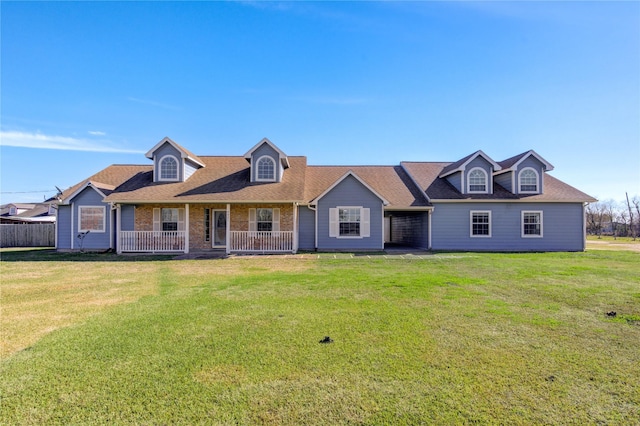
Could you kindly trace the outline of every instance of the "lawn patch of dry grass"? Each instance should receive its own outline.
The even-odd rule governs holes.
[[[232,258],[221,260],[113,262],[92,261],[88,266],[112,277],[106,287],[139,289],[137,295],[124,302],[107,306],[84,305],[93,312],[78,314],[70,327],[59,329],[2,361],[0,424],[72,423],[77,424],[133,423],[286,424],[636,424],[640,422],[640,325],[640,256],[632,252],[601,251],[582,253],[481,254],[431,257],[414,260],[378,256],[308,259],[276,257]],[[30,293],[15,286],[13,303],[38,299],[52,316],[57,314],[44,289]],[[1,263],[2,271],[30,274],[35,262]],[[115,295],[80,280],[78,293],[99,293],[108,301]],[[57,290],[72,297],[75,285],[63,284]],[[73,262],[64,262],[56,274],[66,275]],[[54,262],[51,273],[38,279],[56,277]],[[329,334],[334,343],[318,343]]]

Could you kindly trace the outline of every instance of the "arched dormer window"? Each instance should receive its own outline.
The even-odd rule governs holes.
[[[520,171],[519,176],[519,193],[539,193],[538,180],[538,174],[536,170],[532,168],[525,168]]]
[[[166,155],[160,159],[159,164],[160,173],[159,174],[159,181],[174,181],[178,180],[178,161],[174,156],[170,155]]]
[[[275,161],[269,156],[263,156],[258,159],[257,164],[257,181],[276,181],[275,171],[276,173]]]
[[[488,180],[487,173],[481,168],[472,168],[468,175],[468,193],[488,193]]]

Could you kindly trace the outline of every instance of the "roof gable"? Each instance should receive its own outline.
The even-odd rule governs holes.
[[[315,204],[322,198],[329,193],[343,181],[350,176],[354,178],[372,193],[382,201],[384,205],[388,205],[389,203],[385,198],[376,191],[369,185],[351,170],[350,170],[336,181],[317,197],[311,201],[311,204]]]
[[[529,157],[535,157],[538,161],[544,165],[546,171],[550,171],[554,169],[553,165],[540,156],[533,150],[530,150],[521,154],[520,154],[498,163],[502,168],[502,170],[498,169],[499,170],[496,174],[505,172],[509,171],[513,171],[517,170],[518,166]]]
[[[69,195],[62,200],[62,204],[69,204],[71,200],[80,194],[84,189],[89,188],[94,190],[104,198],[112,192],[115,188],[115,186],[89,180],[84,184],[79,187]]]
[[[253,153],[265,143],[269,145],[273,150],[277,152],[280,158],[283,167],[288,168],[290,167],[290,162],[289,164],[288,156],[267,138],[264,138],[260,141],[244,154],[244,158],[250,161]]]
[[[479,150],[471,154],[456,162],[452,163],[444,168],[439,176],[440,178],[445,177],[455,173],[465,170],[466,166],[478,157],[482,157],[493,167],[494,171],[500,170],[503,168],[493,160],[481,150]]]
[[[180,152],[181,158],[190,160],[201,167],[205,166],[204,162],[200,158],[172,140],[168,137],[165,137],[146,153],[145,156],[150,159],[153,159],[155,152],[162,146],[167,143],[171,145]]]

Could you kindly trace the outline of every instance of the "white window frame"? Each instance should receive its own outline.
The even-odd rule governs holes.
[[[523,210],[521,213],[521,238],[543,238],[543,211]],[[538,214],[540,218],[540,224],[539,222],[540,230],[540,234],[525,234],[525,224],[524,219],[526,214]]]
[[[10,206],[9,209],[9,215],[11,216],[15,216],[17,213],[17,207],[15,206]]]
[[[179,181],[180,169],[180,163],[174,155],[169,154],[163,156],[159,159],[158,166],[158,181]],[[163,177],[163,162],[169,158],[173,159],[176,163],[176,173],[175,178],[171,178]]]
[[[256,164],[256,181],[271,182],[276,181],[276,175],[277,171],[276,162],[272,156],[268,155],[263,155],[257,159]],[[260,177],[260,164],[262,160],[269,160],[273,167],[272,174],[270,178]]]
[[[162,208],[153,208],[153,231],[176,232],[176,231],[163,231],[163,223],[174,223],[172,222],[164,222],[163,219],[162,210],[167,209],[177,209],[178,216],[177,225],[177,231],[181,231],[185,231],[186,227],[186,212],[185,208],[175,207],[164,207]]]
[[[470,169],[466,176],[467,186],[467,193],[481,194],[485,194],[489,193],[489,176],[487,172],[483,168],[479,167],[475,167]],[[485,185],[485,189],[481,191],[475,190],[471,190],[471,174],[476,171],[481,171],[484,176]]]
[[[78,232],[85,232],[89,231],[93,233],[106,233],[106,210],[105,206],[91,205],[83,205],[78,207],[78,222],[77,224],[78,228]],[[82,228],[82,217],[84,209],[100,209],[102,212],[102,230],[90,229]]]
[[[469,220],[470,226],[469,230],[471,238],[491,238],[492,234],[492,212],[484,210],[471,210],[470,213]],[[474,222],[473,221],[473,217],[478,214],[484,214],[488,215],[488,235],[480,234],[474,234],[473,229]]]
[[[280,208],[259,207],[257,208],[249,208],[249,231],[258,231],[258,223],[260,222],[258,219],[258,211],[263,209],[271,211],[271,231],[259,231],[262,232],[280,232]],[[265,224],[269,222],[264,221]]]
[[[337,207],[329,209],[329,236],[340,239],[359,239],[371,237],[370,224],[370,209],[362,206],[337,206]],[[360,224],[359,235],[340,235],[340,216],[339,212],[343,209],[359,209]]]
[[[523,194],[538,194],[540,191],[540,178],[539,174],[536,169],[535,169],[531,167],[526,167],[519,171],[518,176],[518,193]],[[536,190],[533,191],[529,190],[528,191],[522,190],[522,174],[526,171],[533,171],[535,175],[536,179]]]

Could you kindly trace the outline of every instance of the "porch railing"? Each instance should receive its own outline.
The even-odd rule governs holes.
[[[271,253],[280,252],[293,252],[293,231],[230,231],[230,252],[258,252],[263,253],[267,252]]]
[[[119,250],[122,252],[185,252],[185,231],[120,231],[120,245]]]

